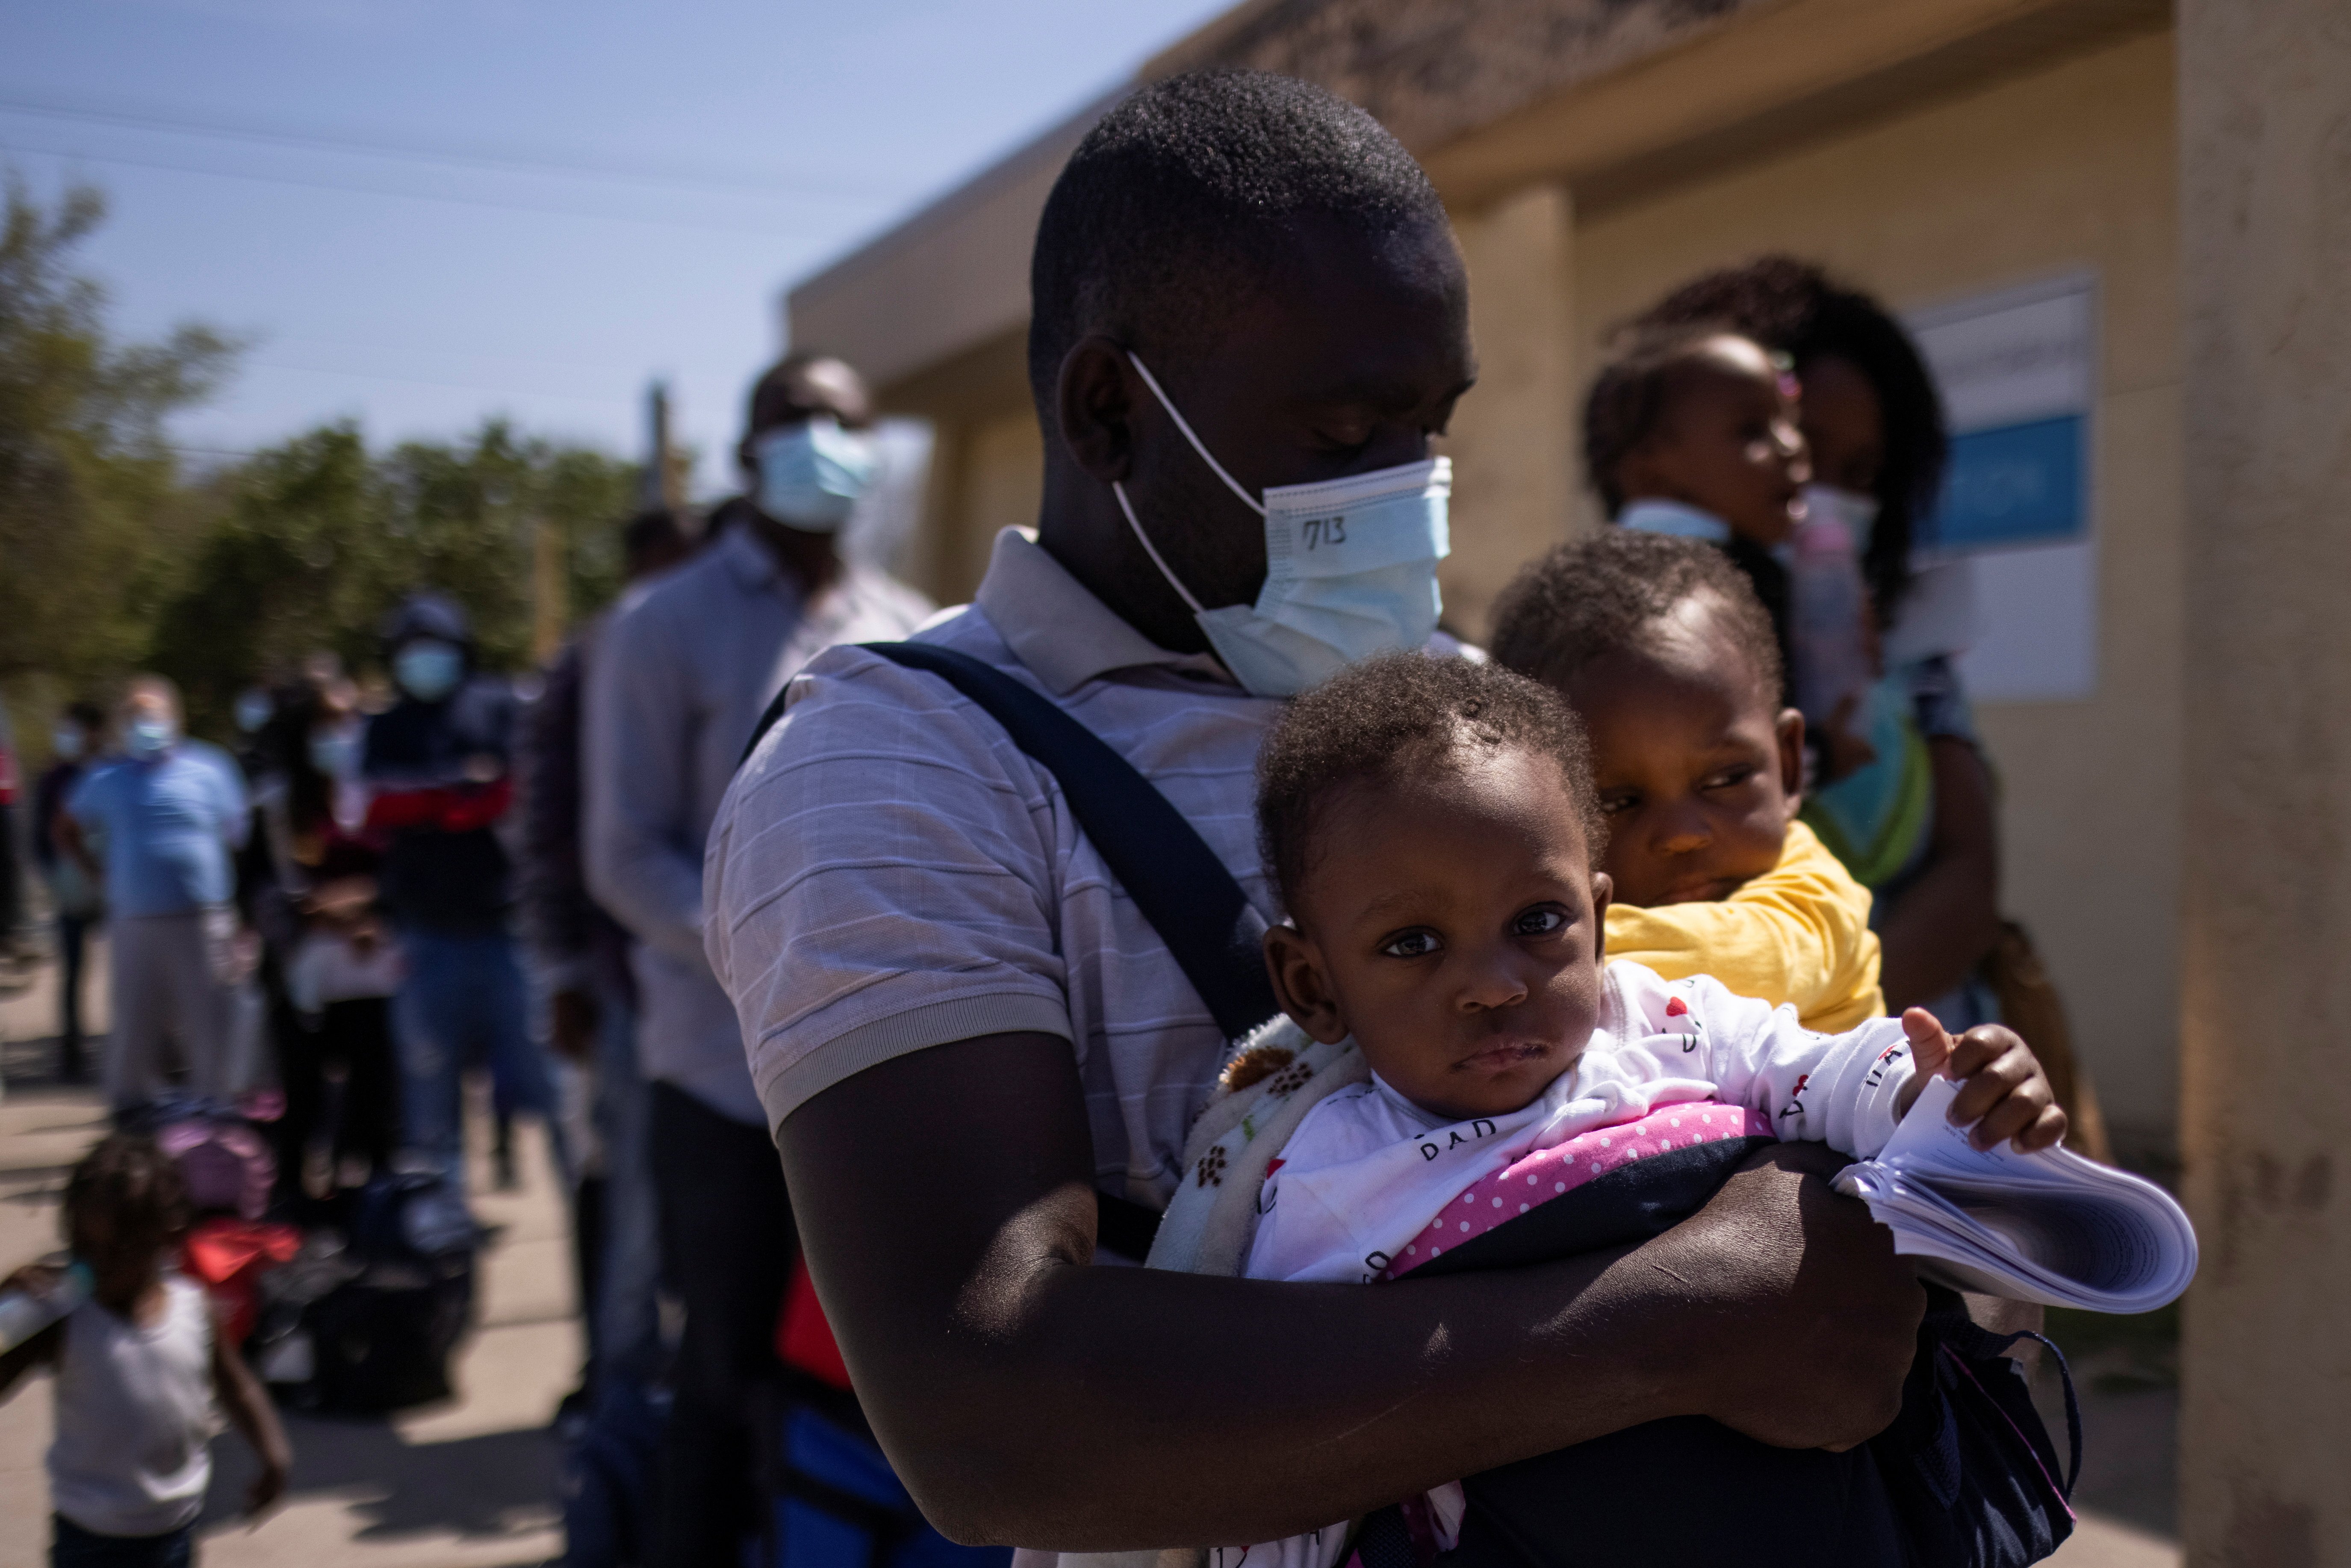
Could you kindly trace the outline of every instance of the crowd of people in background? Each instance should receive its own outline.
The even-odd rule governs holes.
[[[1159,1183],[1180,1089],[1143,1083],[1132,1038],[1186,1009],[1173,971],[1110,972],[1165,956],[1050,847],[1028,846],[1033,876],[956,894],[1051,903],[1050,942],[1098,1011],[939,988],[883,1004],[852,936],[798,961],[822,1000],[777,1001],[772,952],[714,967],[712,953],[787,918],[923,949],[951,918],[807,841],[790,854],[722,810],[762,714],[829,648],[903,641],[933,615],[924,597],[838,549],[875,467],[871,396],[838,359],[794,356],[758,381],[737,453],[742,492],[695,517],[656,507],[624,524],[625,587],[538,674],[482,668],[456,583],[421,584],[382,622],[379,666],[352,673],[324,653],[290,671],[257,671],[235,754],[187,733],[170,682],[134,676],[108,711],[78,699],[59,712],[29,822],[58,959],[57,1076],[97,1079],[121,1125],[176,1095],[264,1127],[276,1153],[275,1217],[334,1228],[385,1182],[435,1182],[465,1201],[467,1077],[485,1079],[506,1183],[515,1120],[537,1121],[573,1218],[589,1361],[564,1414],[572,1433],[663,1408],[644,1562],[733,1563],[774,1487],[772,1420],[791,1379],[824,1375],[778,1359],[801,1249],[778,1129],[862,1069],[965,1036],[1092,1032],[1077,1136],[1098,1144],[1086,1167],[1115,1198]],[[1718,778],[1708,744],[1616,741],[1589,705],[1618,899],[1665,905],[1708,899],[1823,848],[1873,895],[1884,995],[1842,972],[1823,1016],[1928,1005],[1953,1032],[2000,1018],[2002,979],[1992,789],[1954,662],[1966,642],[1958,589],[1925,549],[1947,446],[1932,381],[1897,321],[1868,295],[1801,260],[1773,256],[1685,282],[1618,334],[1589,394],[1584,467],[1613,524],[1716,549],[1735,572],[1656,550],[1537,561],[1500,606],[1496,657],[1573,701],[1599,652],[1558,653],[1570,610],[1620,579],[1677,582],[1655,615],[1697,594],[1716,612],[1751,589],[1748,660],[1778,688],[1688,695],[1689,713],[1734,708],[1754,760]],[[1146,671],[1080,715],[1123,751],[1173,744],[1224,782],[1190,785],[1172,755],[1158,779],[1176,801],[1234,816],[1262,727],[1204,685],[1281,695],[1293,643],[1197,603],[1255,601],[1264,563],[1225,566],[1160,497],[1228,498],[1199,474],[1255,461],[1242,419],[1193,378],[1174,400],[1134,355],[1079,364],[1104,285],[1049,269],[1097,266],[1113,202],[1080,213],[1081,188],[1040,236],[1039,319],[1065,413],[1048,492],[1072,491],[1128,465],[1079,507],[1103,529],[1006,535],[953,644],[1064,696],[1109,671]],[[984,794],[999,758],[876,731],[869,758],[851,714],[826,752],[795,786],[868,797],[943,768]],[[84,1228],[102,1199],[157,1238],[184,1231],[186,1200],[131,1149],[109,1155],[68,1207]],[[1129,360],[1158,402],[1116,419],[1181,426],[1183,476],[1134,465],[1107,410]],[[916,678],[831,657],[799,685],[801,730]],[[930,810],[978,812],[958,833],[1026,832],[1032,809],[1015,780],[1000,800],[906,808],[905,839],[866,852],[920,857]],[[99,1293],[110,1312],[153,1312],[200,1340],[182,1299],[128,1273]],[[87,1045],[86,955],[105,931],[110,1024],[95,1062]],[[284,1446],[233,1374],[204,1372],[258,1444]],[[774,902],[736,882],[720,907],[704,873],[715,822],[714,867],[757,865]],[[134,1534],[184,1533],[194,1513],[183,1479]],[[802,1057],[793,1042],[853,992],[872,1005]],[[86,1513],[60,1489],[58,1530],[119,1534],[122,1514]],[[1035,967],[1010,916],[999,941],[965,966]],[[1799,797],[1808,833],[1782,837]]]

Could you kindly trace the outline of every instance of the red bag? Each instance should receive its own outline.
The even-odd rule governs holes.
[[[852,1388],[849,1373],[815,1291],[803,1258],[797,1259],[779,1316],[775,1344],[778,1356],[787,1366],[844,1392]]]
[[[203,1285],[222,1313],[224,1330],[232,1344],[241,1345],[253,1328],[258,1312],[257,1285],[262,1275],[293,1259],[300,1249],[300,1235],[296,1226],[253,1222],[231,1217],[215,1217],[200,1221],[182,1245],[180,1270]]]

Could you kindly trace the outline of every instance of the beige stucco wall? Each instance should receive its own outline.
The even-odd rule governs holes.
[[[2351,1345],[2341,1330],[2351,1277],[2351,1207],[2337,1172],[2351,1096],[2341,1065],[2351,1017],[2351,750],[2343,717],[2351,706],[2351,626],[2341,611],[2351,553],[2351,14],[2339,0],[2185,0],[2180,10],[2187,441],[2187,602],[2199,632],[2187,686],[2187,859],[2192,888],[2183,923],[2186,1195],[2202,1241],[2202,1268],[2186,1308],[2180,1509],[2189,1563],[2200,1568],[2311,1568],[2351,1561],[2351,1494],[2342,1478],[2351,1441]]]
[[[2101,365],[2093,489],[2102,575],[2097,695],[2088,702],[1983,706],[1979,714],[2003,785],[2004,903],[2031,926],[2052,963],[2111,1118],[2125,1134],[2168,1135],[2175,1122],[2181,747],[2180,373],[2172,39],[2159,33],[1842,136],[1829,142],[1593,217],[1574,235],[1575,317],[1583,383],[1602,332],[1690,273],[1771,248],[1816,256],[1907,309],[2086,267],[2099,276]],[[1568,412],[1562,411],[1558,438],[1573,439]]]

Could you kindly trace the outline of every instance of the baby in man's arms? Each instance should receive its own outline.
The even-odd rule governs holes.
[[[2008,1139],[2025,1151],[2055,1145],[2065,1126],[2037,1061],[2012,1032],[1987,1027],[1955,1040],[1923,1009],[1828,1035],[1803,1028],[1793,1009],[1741,998],[1706,976],[1667,980],[1637,963],[1604,964],[1604,924],[1613,883],[1596,865],[1607,835],[1583,724],[1553,690],[1495,666],[1404,653],[1357,665],[1294,702],[1259,758],[1259,834],[1290,921],[1267,936],[1269,963],[1284,1012],[1316,1041],[1355,1040],[1371,1074],[1314,1104],[1267,1168],[1246,1273],[1291,1281],[1367,1281],[1398,1277],[1626,1162],[1703,1143],[1754,1135],[1822,1141],[1859,1158],[1877,1154],[1928,1076],[1940,1072],[1963,1082],[1952,1113],[1983,1147]],[[1329,1568],[1343,1546],[1336,1528],[1250,1551],[1250,1567]],[[1440,1540],[1459,1523],[1458,1488],[1428,1500]]]

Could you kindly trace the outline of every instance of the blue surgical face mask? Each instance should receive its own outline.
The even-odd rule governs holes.
[[[1437,457],[1322,482],[1272,487],[1254,498],[1212,456],[1139,359],[1128,357],[1197,454],[1243,502],[1264,517],[1268,573],[1255,603],[1205,609],[1158,554],[1120,483],[1112,487],[1145,551],[1189,608],[1221,661],[1244,688],[1259,696],[1291,696],[1352,664],[1387,651],[1421,648],[1433,637],[1441,611],[1436,563],[1449,553],[1450,459]]]
[[[134,759],[148,760],[157,758],[168,750],[177,738],[177,725],[169,719],[151,716],[141,716],[131,721],[125,728],[124,746],[126,753]]]
[[[78,728],[60,727],[53,731],[52,741],[53,755],[60,760],[72,761],[79,759],[84,751],[84,736]]]
[[[845,429],[829,413],[767,433],[753,441],[753,453],[758,475],[757,508],[769,517],[804,532],[834,532],[847,520],[873,477],[879,462],[871,438]]]
[[[464,655],[461,648],[435,639],[416,639],[399,649],[392,661],[393,678],[402,690],[423,702],[438,702],[455,690],[464,676]]]
[[[272,716],[274,706],[272,699],[266,692],[256,689],[245,692],[236,698],[234,706],[234,716],[236,727],[241,733],[251,735],[260,730]]]
[[[314,730],[308,742],[308,754],[312,766],[317,771],[331,779],[340,779],[356,773],[360,737],[354,730]]]

